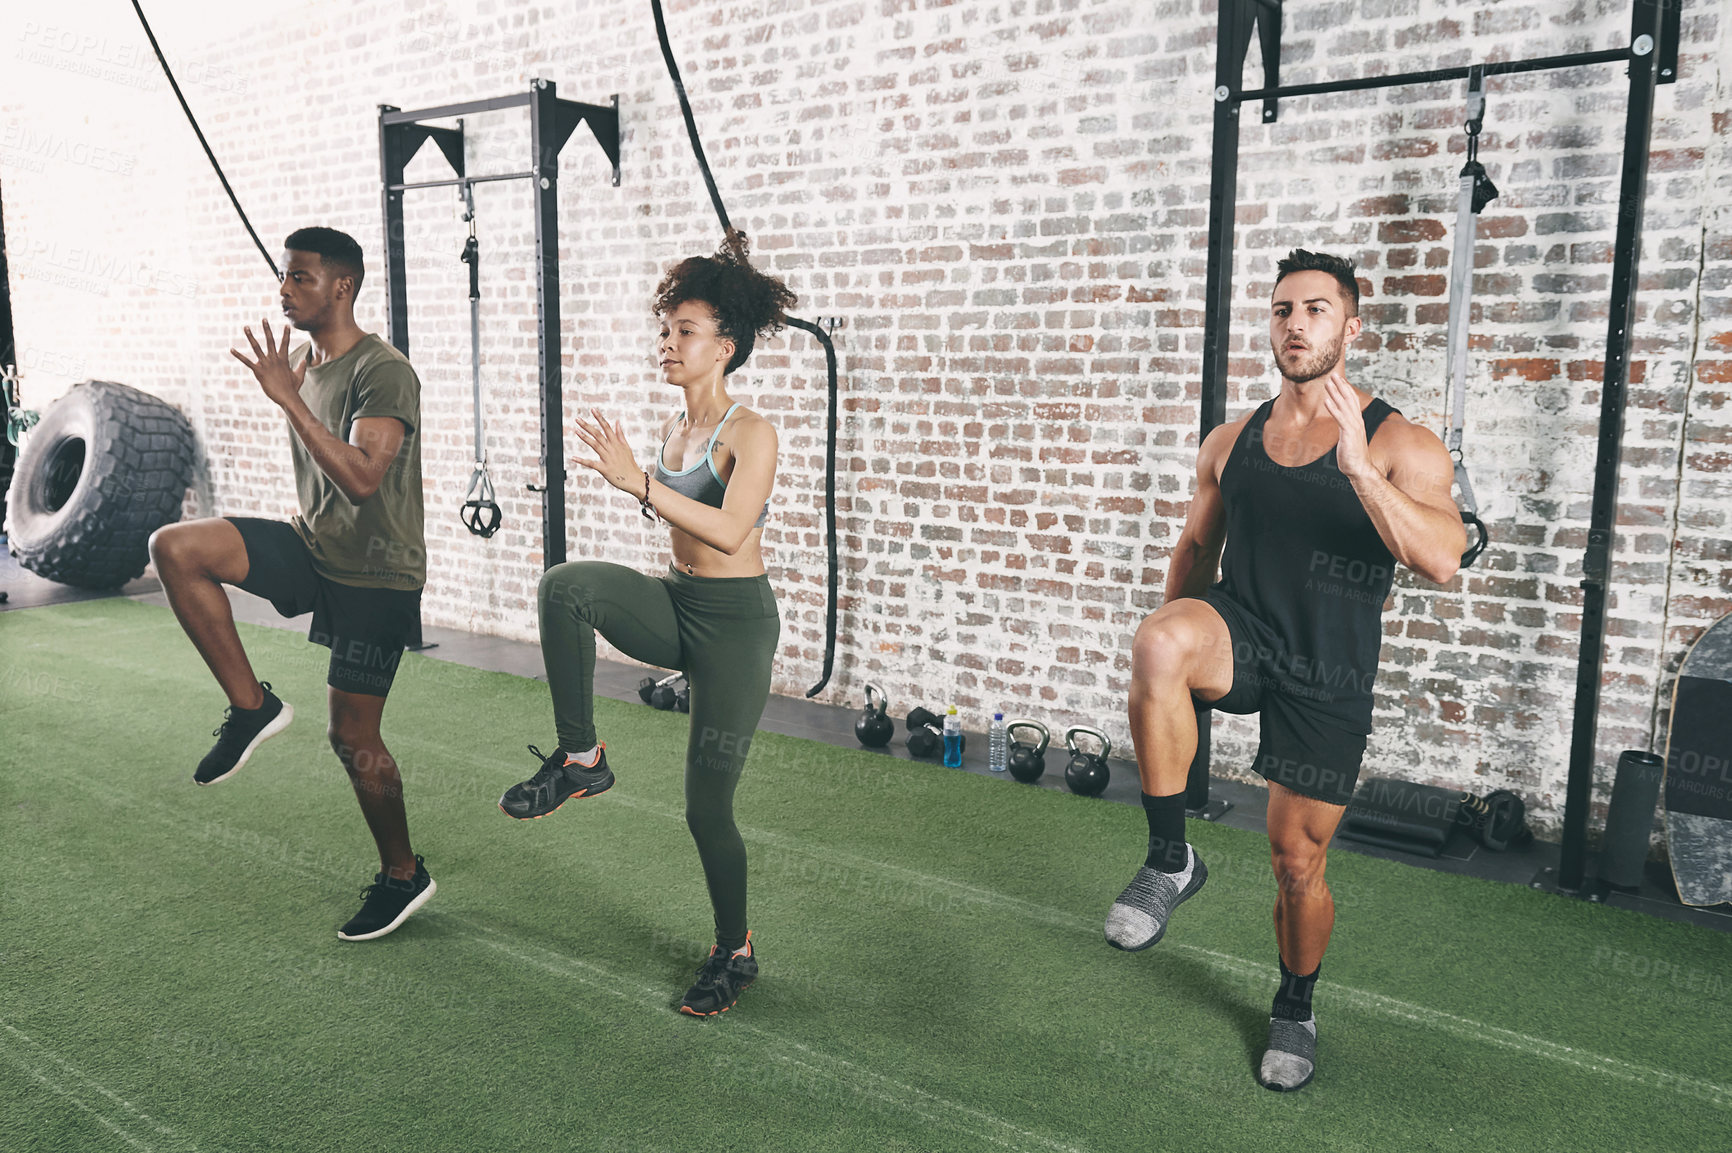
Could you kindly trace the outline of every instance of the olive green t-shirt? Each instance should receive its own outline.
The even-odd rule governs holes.
[[[355,419],[391,416],[406,425],[406,436],[375,494],[355,505],[322,470],[291,429],[291,451],[302,514],[291,521],[310,551],[316,572],[337,583],[356,587],[416,590],[425,584],[425,546],[420,437],[420,382],[408,359],[376,334],[368,334],[343,356],[308,368],[299,394],[320,422],[346,443]],[[304,345],[290,357],[297,365],[308,353]]]

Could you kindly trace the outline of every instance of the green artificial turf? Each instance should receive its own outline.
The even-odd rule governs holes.
[[[324,652],[285,631],[241,627],[258,669],[297,710],[296,722],[229,782],[199,790],[189,776],[223,710],[220,693],[168,612],[119,599],[0,614],[0,1150],[1035,1150],[1724,1150],[1732,1124],[1731,937],[1505,886],[1339,852],[1330,861],[1338,930],[1317,988],[1321,1072],[1301,1094],[1270,1094],[1252,1081],[1274,983],[1270,874],[1264,838],[1193,821],[1189,830],[1212,874],[1159,947],[1133,956],[1104,945],[1102,916],[1141,858],[1145,821],[1139,810],[766,733],[758,735],[736,805],[752,859],[751,919],[764,971],[733,1012],[703,1023],[673,1009],[710,940],[710,911],[680,800],[685,716],[602,700],[597,714],[619,785],[540,822],[512,822],[494,807],[499,793],[535,768],[524,744],[553,745],[547,690],[537,682],[408,655],[385,715],[385,737],[402,764],[412,833],[440,891],[394,936],[358,945],[334,938],[376,866],[369,837],[324,735]]]

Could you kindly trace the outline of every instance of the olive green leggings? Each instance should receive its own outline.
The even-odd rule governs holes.
[[[780,624],[776,599],[766,576],[706,579],[672,570],[658,579],[608,562],[582,561],[561,564],[545,572],[539,585],[540,637],[561,749],[583,751],[598,743],[592,718],[596,631],[622,652],[646,664],[684,671],[690,688],[690,725],[685,767],[686,819],[700,854],[714,910],[718,944],[735,949],[746,943],[746,851],[733,817],[733,795],[768,695]]]

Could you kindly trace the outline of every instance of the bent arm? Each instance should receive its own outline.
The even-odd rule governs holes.
[[[1219,481],[1222,464],[1236,439],[1242,421],[1217,427],[1209,434],[1199,452],[1196,488],[1181,535],[1170,556],[1165,592],[1166,601],[1198,596],[1215,582],[1226,537],[1225,508]]]
[[[754,420],[743,425],[734,434],[732,471],[727,482],[722,508],[715,508],[677,492],[650,476],[649,499],[664,521],[707,546],[729,556],[736,555],[750,536],[773,488],[778,456],[778,440],[774,427],[766,421]]]
[[[1374,462],[1348,479],[1385,544],[1398,562],[1439,585],[1450,582],[1458,570],[1467,539],[1459,510],[1452,497],[1453,464],[1441,441],[1430,431],[1404,421],[1388,430],[1394,434],[1387,465],[1381,468]]]
[[[317,465],[353,505],[360,505],[374,495],[401,449],[407,433],[407,426],[396,417],[364,417],[352,421],[349,441],[345,442],[325,427],[297,394],[282,407],[294,432]]]

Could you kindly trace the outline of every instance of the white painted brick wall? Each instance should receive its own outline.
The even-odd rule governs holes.
[[[762,261],[801,293],[801,316],[843,316],[839,505],[845,577],[833,699],[855,699],[866,679],[885,685],[897,708],[954,701],[978,723],[994,707],[1061,725],[1101,721],[1123,748],[1130,637],[1159,594],[1193,484],[1216,10],[1193,1],[671,3],[668,18],[718,183]],[[1473,788],[1517,787],[1549,828],[1561,813],[1622,125],[1621,67],[1495,79],[1482,154],[1503,194],[1482,219],[1467,457],[1496,543],[1478,566],[1441,591],[1404,575],[1391,602],[1369,771]],[[640,0],[305,5],[276,12],[161,0],[151,14],[215,150],[269,247],[307,222],[351,230],[374,261],[360,308],[363,325],[383,330],[376,105],[414,107],[511,93],[547,76],[571,99],[621,98],[624,181],[616,190],[585,128],[562,155],[561,253],[567,412],[595,404],[624,420],[644,460],[658,419],[677,402],[650,371],[647,302],[661,269],[718,238],[646,11]],[[0,178],[27,395],[39,408],[79,378],[116,378],[164,396],[193,415],[209,460],[193,511],[283,516],[294,503],[283,424],[224,350],[275,303],[270,283],[124,9],[72,0],[0,22]],[[1658,101],[1600,740],[1601,804],[1617,750],[1663,739],[1670,682],[1687,642],[1732,606],[1728,538],[1732,493],[1732,110],[1724,3],[1689,5],[1680,78]],[[1353,378],[1431,428],[1441,424],[1444,321],[1461,84],[1289,100],[1275,126],[1243,125],[1231,415],[1272,394],[1261,320],[1275,258],[1297,244],[1353,254],[1363,270],[1367,335],[1349,362]],[[534,331],[533,234],[526,188],[480,186],[489,451],[508,526],[489,542],[469,537],[454,515],[470,468],[467,300],[455,193],[409,194],[411,353],[423,379],[430,560],[427,621],[531,640],[540,552]],[[1625,4],[1295,1],[1288,5],[1283,82],[1619,46],[1628,38]],[[785,611],[776,690],[799,694],[818,677],[823,643],[823,357],[795,332],[763,346],[736,382],[740,396],[779,423],[785,455],[764,550]],[[569,552],[657,570],[666,550],[629,501],[573,473]],[[515,111],[470,119],[472,171],[523,168],[527,119]],[[1216,770],[1246,777],[1255,724],[1217,721]],[[419,179],[447,175],[431,147],[412,166]]]

